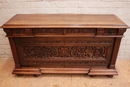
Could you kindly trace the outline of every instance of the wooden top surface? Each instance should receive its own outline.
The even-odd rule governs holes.
[[[127,28],[129,27],[116,16],[111,14],[107,15],[103,14],[90,14],[92,15],[88,14],[20,14],[16,15],[3,25],[2,28]]]

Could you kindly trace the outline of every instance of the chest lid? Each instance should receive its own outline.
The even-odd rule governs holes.
[[[112,14],[17,14],[8,21],[1,27],[4,28],[128,28],[128,26],[116,16]]]

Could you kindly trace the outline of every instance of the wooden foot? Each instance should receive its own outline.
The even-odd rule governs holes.
[[[39,77],[41,75],[36,74],[38,75],[32,75],[35,77]]]
[[[112,75],[106,75],[107,77],[112,78],[114,76]]]
[[[24,75],[22,74],[17,74],[17,76],[22,77]]]
[[[97,76],[95,75],[90,75],[90,77],[94,78],[95,77]]]

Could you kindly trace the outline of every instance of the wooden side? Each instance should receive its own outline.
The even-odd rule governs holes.
[[[15,63],[15,67],[20,67],[20,64],[17,52],[16,46],[14,40],[14,38],[9,38],[8,37],[11,48],[14,60]]]
[[[113,52],[112,56],[109,68],[111,69],[115,69],[115,65],[118,53],[120,45],[121,39],[122,38],[115,38],[115,44],[113,50]]]

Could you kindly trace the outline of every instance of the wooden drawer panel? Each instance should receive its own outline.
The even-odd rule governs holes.
[[[17,28],[15,29],[9,28],[3,30],[7,33],[8,38],[9,37],[33,37],[32,29],[28,28]]]
[[[63,35],[64,33],[64,29],[53,29],[50,28],[46,29],[33,29],[33,32],[34,36],[43,36],[48,35],[46,36],[53,35]]]
[[[85,36],[83,35],[88,36],[94,36],[96,33],[96,27],[95,29],[91,28],[92,29],[87,28],[89,29],[81,28],[76,28],[72,29],[65,29],[64,32],[65,30],[65,35],[80,35]]]
[[[123,37],[123,33],[127,30],[126,29],[122,29],[114,28],[116,29],[108,28],[67,28],[69,29],[65,28],[55,28],[57,29],[53,28],[55,29],[49,28],[24,28],[15,29],[11,29],[7,28],[9,29],[4,29],[5,33],[6,32],[8,37],[55,37],[53,36],[58,37]]]
[[[94,36],[96,33],[96,27],[95,29],[91,28],[93,29],[78,28],[66,29],[53,29],[47,28],[49,29],[33,29],[33,32],[34,36],[47,36],[45,35],[50,36],[58,35],[63,36],[63,35],[66,36],[76,36],[74,35],[78,36],[76,35],[87,36]]]

